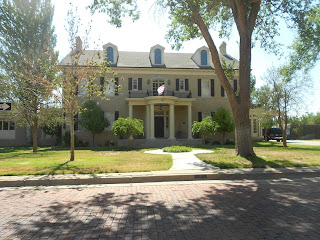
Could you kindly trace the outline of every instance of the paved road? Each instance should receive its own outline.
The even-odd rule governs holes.
[[[66,188],[56,187],[20,189],[11,190],[0,188],[0,239],[139,239],[262,239],[320,239],[320,178],[289,181],[248,181],[244,182],[220,181],[187,182],[173,183],[157,183],[126,185],[82,186]]]
[[[290,144],[308,145],[313,146],[320,146],[320,139],[319,141],[311,140],[313,141],[307,140],[287,140],[287,143]]]

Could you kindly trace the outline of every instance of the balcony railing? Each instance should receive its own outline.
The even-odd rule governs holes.
[[[157,91],[145,91],[147,92],[139,91],[129,91],[129,98],[144,98],[150,96],[159,96],[159,97],[166,96],[174,96],[180,98],[192,98],[192,94],[191,91],[187,92],[178,92],[167,90],[165,90],[163,94],[160,96],[159,95]]]

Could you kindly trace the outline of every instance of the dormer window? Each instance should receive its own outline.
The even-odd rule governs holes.
[[[152,47],[151,47],[149,56],[150,62],[153,67],[164,67],[165,63],[164,54],[164,47],[158,44]]]
[[[201,65],[207,65],[207,51],[206,50],[202,50],[201,53]]]
[[[103,45],[104,54],[108,55],[107,56],[107,60],[108,64],[110,61],[112,66],[117,66],[117,64],[119,56],[118,50],[117,46],[111,43],[106,43],[108,44]]]
[[[161,51],[158,47],[156,50],[155,48],[155,64],[162,64],[161,59]]]
[[[114,62],[114,51],[112,47],[107,47],[107,62],[115,63]]]

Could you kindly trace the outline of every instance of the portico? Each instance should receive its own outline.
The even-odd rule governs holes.
[[[145,112],[145,135],[146,139],[153,140],[157,138],[166,138],[170,140],[176,140],[176,125],[175,127],[176,119],[176,108],[181,107],[185,107],[184,116],[187,120],[186,128],[187,132],[187,139],[192,140],[192,104],[195,100],[195,98],[180,98],[172,96],[151,96],[143,98],[126,98],[129,108],[129,117],[133,119],[135,108],[134,106],[144,106]]]

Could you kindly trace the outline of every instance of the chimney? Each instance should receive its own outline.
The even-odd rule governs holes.
[[[76,38],[76,49],[75,50],[76,54],[77,54],[83,50],[82,47],[82,41],[80,37],[78,35]]]
[[[226,55],[227,54],[226,49],[226,42],[223,41],[220,46],[219,48],[221,56],[222,55]]]

